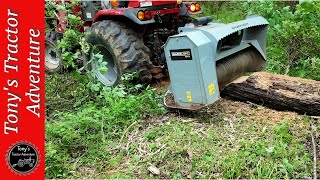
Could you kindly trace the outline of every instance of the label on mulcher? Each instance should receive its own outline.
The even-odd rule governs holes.
[[[171,60],[192,60],[192,56],[191,49],[180,49],[176,50],[170,50]]]

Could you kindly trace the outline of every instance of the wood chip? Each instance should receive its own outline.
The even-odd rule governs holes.
[[[156,167],[152,165],[148,167],[148,169],[150,172],[151,173],[154,175],[160,175],[160,170]]]

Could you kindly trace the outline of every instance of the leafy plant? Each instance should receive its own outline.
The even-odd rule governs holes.
[[[98,82],[90,80],[91,76],[88,80],[83,81],[83,91],[88,93],[84,101],[79,98],[76,102],[73,111],[65,111],[63,107],[54,111],[50,111],[48,122],[46,124],[46,141],[47,145],[46,168],[47,177],[50,178],[58,177],[63,178],[68,177],[68,172],[74,170],[78,167],[76,159],[84,157],[85,160],[80,163],[89,164],[96,161],[101,162],[109,160],[108,152],[100,152],[101,146],[109,147],[111,141],[115,141],[120,138],[126,128],[135,121],[139,121],[142,115],[146,113],[155,115],[163,113],[164,109],[163,105],[158,102],[162,97],[156,94],[155,89],[129,83],[130,78],[131,80],[135,75],[126,75],[122,78],[128,82],[114,87],[104,87]],[[78,78],[82,78],[80,74],[74,72],[74,77]],[[64,95],[69,93],[65,91],[57,91]],[[54,81],[51,81],[46,83],[48,87]],[[74,161],[71,166],[66,165]],[[98,165],[103,167],[103,163]],[[51,90],[47,92],[53,93]],[[52,94],[49,97],[51,98]]]
[[[295,10],[290,9],[290,6],[282,7],[284,6],[279,6],[279,2],[267,1],[262,1],[258,2],[248,2],[243,5],[249,15],[254,14],[259,14],[266,18],[270,23],[267,41],[267,50],[269,62],[268,70],[274,72],[318,80],[320,80],[319,75],[320,70],[319,63],[320,39],[320,12],[319,14],[320,3],[316,1],[304,1],[297,5],[296,4]]]
[[[82,48],[87,52],[87,48],[85,44],[83,38],[85,33],[80,32],[80,29],[85,22],[81,19],[81,13],[76,10],[79,6],[81,2],[80,0],[75,0],[77,1],[59,2],[57,3],[53,1],[46,1],[46,9],[47,27],[53,29],[57,29],[55,22],[55,19],[57,19],[58,13],[66,13],[65,21],[67,22],[67,26],[63,33],[63,38],[57,42],[57,47],[60,52],[61,50],[62,58],[62,63],[65,69],[69,69],[67,68],[78,69],[78,64],[77,62],[79,58],[80,60]]]

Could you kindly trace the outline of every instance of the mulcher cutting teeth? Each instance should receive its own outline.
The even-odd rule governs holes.
[[[240,76],[247,72],[251,72],[258,71],[264,69],[266,62],[256,49],[252,48],[248,48],[248,49],[243,50],[227,57],[221,60],[216,63],[216,68],[219,87],[220,91],[221,90],[228,84]]]

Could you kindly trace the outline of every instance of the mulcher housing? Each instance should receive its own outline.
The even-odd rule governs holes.
[[[199,26],[189,25],[179,28],[179,34],[170,37],[165,45],[165,52],[171,83],[165,98],[166,105],[173,108],[192,109],[197,109],[217,101],[220,97],[219,91],[238,76],[245,72],[251,72],[260,70],[264,68],[266,63],[266,34],[268,26],[268,22],[262,17],[258,16],[249,17],[244,20],[228,24],[216,23],[208,23],[207,25]],[[173,98],[174,103],[168,104],[170,96]]]

